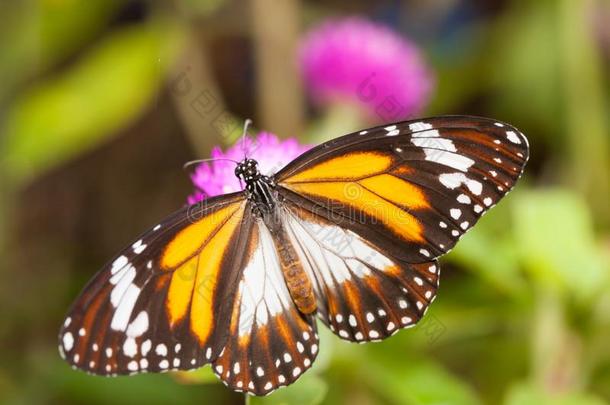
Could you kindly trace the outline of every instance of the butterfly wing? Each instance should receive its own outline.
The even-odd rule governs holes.
[[[323,256],[310,259],[312,271],[326,265],[329,274],[312,274],[321,281],[318,292],[322,319],[343,338],[354,340],[373,340],[382,335],[380,327],[408,326],[419,318],[434,295],[438,277],[438,267],[434,260],[450,250],[464,233],[471,228],[482,215],[512,189],[522,172],[528,157],[527,139],[519,130],[507,124],[488,119],[464,116],[452,116],[401,122],[351,134],[325,143],[305,153],[283,169],[275,177],[281,198],[292,214],[295,240],[309,239],[302,249],[301,256]],[[375,313],[388,313],[379,302],[380,297],[390,300],[401,309],[411,308],[415,314],[396,312],[395,319],[379,326],[371,336],[369,328],[364,328],[367,318],[377,322]],[[351,256],[339,251],[332,253],[327,234],[340,235],[339,241],[352,240],[359,246]],[[348,259],[364,251],[374,253],[378,259],[365,259],[358,257],[358,261],[376,277],[371,278],[368,271],[356,271],[356,264],[348,266]],[[384,279],[400,278],[400,292]],[[351,329],[341,327],[341,320],[346,318]],[[407,323],[395,322],[406,317]]]
[[[400,329],[414,325],[424,314],[429,304],[434,300],[438,284],[439,268],[435,260],[412,264],[392,255],[383,247],[371,243],[365,238],[349,229],[344,222],[332,221],[311,211],[288,202],[285,206],[285,222],[291,242],[300,259],[301,264],[312,282],[318,305],[318,315],[334,333],[345,339],[360,342],[380,340],[393,334]]]
[[[318,335],[313,317],[301,314],[292,300],[282,273],[281,265],[272,235],[260,218],[253,228],[245,253],[246,264],[237,288],[237,293],[232,304],[227,306],[233,311],[229,328],[229,338],[223,351],[213,364],[213,371],[233,390],[249,392],[258,395],[266,395],[280,386],[291,384],[314,362],[318,351]]]
[[[184,208],[151,229],[100,271],[85,288],[70,309],[59,335],[60,354],[75,367],[94,374],[111,375],[150,371],[165,371],[169,369],[192,369],[213,361],[225,345],[231,312],[224,303],[234,299],[236,283],[243,269],[241,250],[246,245],[253,223],[246,214],[248,205],[241,192],[210,199],[201,204]]]

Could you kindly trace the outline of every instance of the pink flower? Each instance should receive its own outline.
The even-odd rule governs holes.
[[[246,138],[244,143],[240,138],[234,145],[223,152],[220,147],[213,147],[211,154],[211,158],[231,159],[237,161],[243,161],[246,150],[248,156],[258,161],[260,172],[266,175],[273,175],[284,166],[309,149],[310,145],[301,145],[296,139],[292,138],[282,141],[273,134],[266,132],[260,132],[254,140]],[[225,160],[217,160],[199,164],[191,176],[196,191],[188,197],[188,203],[193,204],[204,199],[204,198],[243,190],[243,186],[235,175],[235,163]]]
[[[300,60],[303,76],[313,101],[320,107],[337,102],[351,102],[362,107],[370,116],[387,121],[409,117],[419,113],[428,102],[433,86],[432,74],[426,66],[418,49],[412,42],[385,26],[357,17],[335,20],[330,20],[316,27],[307,33],[300,47]]]

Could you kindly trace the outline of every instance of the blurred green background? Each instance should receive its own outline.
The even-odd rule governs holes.
[[[193,103],[203,93],[228,120],[253,119],[256,127],[309,143],[366,126],[364,117],[337,118],[335,112],[312,107],[295,63],[298,43],[307,29],[328,17],[358,15],[387,25],[418,44],[437,83],[423,115],[462,113],[489,116],[514,124],[529,137],[532,150],[526,173],[515,191],[487,216],[442,261],[443,275],[438,298],[420,324],[381,343],[362,345],[347,344],[323,330],[320,356],[314,368],[294,385],[262,399],[250,399],[251,404],[602,404],[610,401],[610,2],[604,0],[382,1],[217,0],[131,1],[83,0],[0,1],[0,404],[244,403],[243,395],[230,392],[204,369],[196,372],[107,379],[73,371],[58,356],[56,335],[67,307],[98,268],[143,229],[184,204],[192,186],[182,164],[190,159],[206,157],[213,145],[230,146],[234,135]]]

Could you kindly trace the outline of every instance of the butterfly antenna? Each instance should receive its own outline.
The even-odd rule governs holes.
[[[246,143],[246,138],[248,130],[248,127],[252,124],[252,120],[250,119],[246,119],[244,123],[244,125],[242,137],[242,149],[244,153],[244,158],[245,160],[247,156]]]
[[[201,163],[205,162],[216,161],[228,161],[232,162],[236,164],[240,163],[232,159],[226,158],[206,158],[204,159],[199,159],[186,162],[183,166],[183,170],[190,166]]]

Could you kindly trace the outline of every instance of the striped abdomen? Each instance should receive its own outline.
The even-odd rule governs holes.
[[[307,314],[315,312],[317,306],[315,296],[310,278],[304,270],[299,258],[290,241],[283,227],[280,226],[278,230],[274,233],[274,241],[279,257],[283,274],[291,297],[297,307],[302,313]]]

